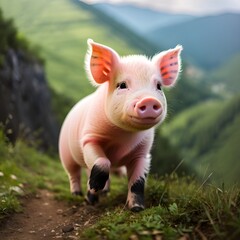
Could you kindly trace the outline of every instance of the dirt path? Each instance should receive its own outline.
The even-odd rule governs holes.
[[[100,215],[100,210],[91,206],[86,206],[84,203],[79,206],[69,205],[63,202],[55,200],[53,194],[47,190],[40,190],[37,195],[34,196],[23,201],[23,212],[15,214],[4,222],[0,227],[0,240],[31,240],[46,239],[44,240],[53,239],[79,239],[79,235],[82,229],[91,225],[97,220]]]

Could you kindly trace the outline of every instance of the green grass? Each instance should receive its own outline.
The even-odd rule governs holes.
[[[179,177],[174,173],[161,178],[150,176],[148,180],[145,195],[146,208],[143,212],[137,213],[133,213],[126,209],[125,203],[127,194],[127,183],[126,179],[114,177],[112,179],[111,191],[108,196],[100,199],[99,207],[102,209],[103,213],[99,218],[96,224],[79,233],[81,239],[117,239],[120,235],[122,239],[150,239],[161,236],[165,239],[179,239],[180,237],[187,236],[191,239],[202,239],[202,235],[209,239],[237,239],[240,235],[240,209],[238,208],[240,201],[240,190],[236,185],[227,191],[224,187],[218,188],[212,185],[208,185],[205,180],[200,184],[191,177]],[[46,188],[54,192],[56,198],[65,201],[75,203],[82,202],[83,198],[73,198],[69,192],[69,186],[68,179],[59,161],[54,157],[39,152],[20,141],[14,146],[7,144],[1,133],[0,142],[0,151],[1,155],[0,164],[0,219],[22,210],[21,205],[21,198],[37,191],[37,189]],[[86,183],[86,176],[83,181]]]
[[[20,197],[34,193],[40,188],[47,188],[56,193],[56,198],[63,199],[70,201],[75,200],[69,193],[69,185],[67,176],[62,167],[59,160],[55,157],[49,156],[43,153],[37,151],[32,147],[27,146],[24,142],[20,140],[13,146],[7,143],[1,131],[0,132],[0,179],[0,219],[14,212],[21,211]]]
[[[25,35],[33,45],[39,46],[42,56],[46,61],[46,70],[51,87],[59,94],[62,94],[75,100],[76,101],[85,96],[94,90],[88,82],[84,69],[84,60],[87,48],[87,39],[91,38],[98,42],[105,44],[113,48],[122,55],[136,53],[140,53],[139,49],[135,48],[127,43],[125,37],[120,34],[110,26],[101,21],[92,11],[88,11],[86,7],[79,6],[71,0],[53,0],[49,1],[45,0],[40,1],[22,0],[0,0],[0,7],[2,8],[5,18],[13,18],[20,33]]]
[[[166,239],[179,239],[184,236],[191,239],[204,239],[203,236],[207,239],[237,239],[240,235],[240,229],[239,225],[240,217],[240,212],[238,208],[239,200],[239,188],[234,188],[228,191],[208,185],[202,186],[191,178],[187,177],[180,178],[173,174],[167,177],[160,179],[156,179],[150,178],[146,191],[146,201],[148,208],[140,213],[133,213],[124,208],[124,206],[116,207],[107,211],[95,225],[88,229],[87,228],[81,236],[81,239],[118,239],[120,235],[122,239],[156,239],[157,236]]]

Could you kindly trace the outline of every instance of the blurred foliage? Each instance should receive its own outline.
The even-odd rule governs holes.
[[[74,106],[75,102],[73,99],[66,95],[60,93],[56,91],[52,88],[51,89],[51,94],[52,98],[51,101],[52,107],[54,114],[55,115],[58,122],[59,123],[63,123],[64,120],[70,109]]]
[[[184,62],[182,67],[183,71],[180,74],[176,87],[173,88],[165,91],[168,103],[168,116],[167,120],[171,120],[178,113],[185,109],[203,101],[214,98],[219,98],[219,96],[211,91],[210,85],[206,84],[203,84],[203,83],[192,76],[190,77],[187,73],[188,64]]]
[[[223,65],[213,71],[206,73],[204,78],[202,79],[202,83],[211,87],[213,91],[219,94],[224,98],[228,98],[235,94],[239,94],[240,92],[240,69],[239,65],[240,61],[240,54],[238,53]]]
[[[16,29],[13,24],[12,20],[9,20],[7,21],[3,19],[2,11],[0,8],[0,37],[1,35],[0,42],[0,49],[1,53],[7,50],[9,46],[14,47],[18,46],[17,45],[16,36],[17,32]]]
[[[186,164],[181,158],[181,156],[177,147],[172,146],[168,138],[164,136],[161,132],[161,128],[159,128],[156,132],[153,146],[151,152],[153,158],[151,162],[151,168],[150,170],[152,174],[155,174],[161,176],[161,175],[170,174],[174,171],[181,175],[189,174],[190,175],[196,175],[198,174]]]
[[[14,24],[12,19],[8,20],[4,20],[3,14],[1,8],[0,9],[0,66],[3,64],[4,60],[4,55],[8,49],[20,50],[24,50],[27,54],[27,57],[31,60],[36,60],[36,59],[42,63],[44,63],[44,61],[40,55],[39,48],[37,47],[33,47],[28,41],[25,37],[18,33],[17,29]]]
[[[238,95],[227,101],[218,100],[201,103],[182,112],[177,116],[167,125],[166,124],[163,130],[163,134],[170,140],[171,144],[181,150],[180,156],[186,160],[187,164],[197,171],[203,177],[212,172],[213,172],[212,179],[220,184],[223,182],[229,186],[234,183],[240,183],[239,172],[240,166],[238,161],[240,154],[239,141],[240,143],[240,131],[239,127],[240,123],[240,96]]]

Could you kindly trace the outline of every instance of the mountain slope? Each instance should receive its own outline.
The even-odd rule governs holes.
[[[161,46],[157,49],[146,41],[120,24],[115,21],[110,17],[105,15],[100,11],[93,7],[76,0],[52,0],[50,4],[47,0],[38,1],[24,0],[12,0],[11,3],[7,0],[0,0],[1,7],[2,7],[6,16],[14,18],[21,32],[27,36],[32,42],[40,46],[40,51],[46,60],[46,66],[48,78],[51,86],[57,92],[58,96],[64,95],[76,101],[94,90],[87,80],[84,68],[84,60],[87,48],[86,39],[90,38],[114,48],[120,55],[144,53],[146,55],[151,56],[162,49]],[[182,93],[175,94],[173,90],[173,98],[182,99],[180,109],[184,108],[186,104],[194,104],[196,101],[189,100],[186,94],[183,101]],[[189,86],[182,77],[180,83],[182,91],[189,91]],[[198,100],[201,99],[198,86],[193,89],[190,85],[191,91]],[[23,8],[26,8],[26,14],[22,14]]]
[[[240,62],[240,53],[238,53],[229,60],[228,62],[217,69],[211,72],[210,72],[205,76],[204,83],[212,86],[213,91],[217,93],[227,97],[230,95],[236,94],[240,92]]]
[[[11,2],[7,0],[0,0],[0,5],[3,10],[4,15],[8,18],[13,17],[19,30],[34,44],[40,46],[41,52],[47,63],[46,65],[47,73],[50,84],[58,93],[66,95],[72,98],[76,101],[89,93],[93,90],[86,77],[84,69],[84,60],[87,48],[86,40],[91,37],[96,41],[101,42],[112,47],[122,55],[134,53],[141,53],[141,50],[136,46],[128,44],[127,36],[121,34],[109,24],[107,24],[103,21],[91,11],[91,7],[78,1],[72,0],[53,0],[49,1],[45,0],[40,1],[22,0],[12,0]]]
[[[222,101],[209,101],[190,108],[176,116],[174,120],[167,125],[164,130],[164,133],[169,139],[172,144],[179,149],[184,160],[198,172],[200,176],[204,177],[206,173],[214,172],[213,173],[212,179],[220,184],[223,182],[229,184],[236,182],[240,183],[239,172],[240,166],[239,162],[240,152],[239,146],[240,138],[240,97],[239,95],[226,102]]]
[[[2,13],[0,8],[0,95],[0,129],[3,128],[8,140],[14,144],[19,137],[23,138],[29,142],[29,143],[38,142],[38,146],[42,149],[51,149],[57,151],[58,139],[58,135],[59,127],[55,119],[51,106],[50,91],[47,83],[42,60],[38,58],[26,39],[19,39],[17,30],[12,21],[6,20],[2,17]]]
[[[240,52],[240,14],[220,14],[222,15],[202,17],[186,22],[170,26],[164,28],[160,27],[150,32],[147,36],[148,39],[153,41],[157,46],[171,47],[181,43],[184,47],[184,53],[192,63],[206,69],[211,69],[219,66],[223,64],[235,54]]]
[[[175,15],[175,14],[166,13],[157,11],[152,9],[144,8],[128,4],[117,4],[100,3],[93,6],[111,17],[117,21],[129,27],[132,31],[142,35],[147,33],[159,27],[163,27],[176,24],[177,23],[184,22],[194,18],[194,17],[190,15],[180,14]]]
[[[193,64],[205,69],[212,69],[221,65],[227,60],[240,51],[240,45],[239,41],[240,37],[240,14],[227,13],[209,16],[197,17],[181,14],[172,14],[164,12],[160,12],[131,5],[121,4],[96,4],[95,7],[138,34],[143,36],[159,48],[170,48],[182,43],[184,47],[184,51],[183,53],[187,60]]]

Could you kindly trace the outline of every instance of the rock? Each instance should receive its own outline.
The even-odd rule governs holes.
[[[69,232],[73,231],[74,230],[74,226],[72,224],[68,224],[70,225],[67,225],[63,227],[62,228],[62,232],[66,233]]]
[[[63,214],[63,210],[61,209],[57,209],[57,213],[58,215],[62,215]]]
[[[51,109],[50,94],[46,79],[44,70],[41,64],[34,59],[30,59],[28,54],[21,50],[8,49],[4,55],[4,60],[0,67],[0,121],[4,126],[4,131],[9,140],[14,143],[19,136],[20,136],[31,142],[35,143],[37,141],[42,149],[57,149],[57,146],[59,127],[56,121],[53,113]]]

